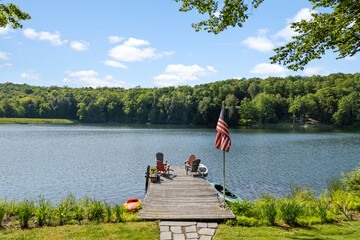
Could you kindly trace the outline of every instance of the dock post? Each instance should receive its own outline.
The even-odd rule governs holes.
[[[149,180],[150,170],[150,165],[147,166],[146,176],[144,177],[146,177],[145,190],[147,192]]]

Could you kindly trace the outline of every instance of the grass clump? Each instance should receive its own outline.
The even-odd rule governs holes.
[[[105,217],[104,212],[105,214],[105,205],[103,202],[99,201],[93,200],[90,204],[88,211],[88,218],[90,221],[94,221],[98,223],[102,221],[103,221],[104,217]]]
[[[38,226],[41,227],[50,222],[51,218],[52,208],[50,201],[46,201],[43,196],[39,196],[39,199],[37,200],[37,204],[34,209],[34,216]]]
[[[331,177],[326,183],[327,189],[329,192],[331,197],[333,193],[340,190],[345,191],[346,188],[345,185],[341,179],[337,177]]]
[[[284,200],[280,202],[279,210],[281,218],[283,221],[291,226],[295,226],[297,218],[302,214],[303,210],[303,209],[299,203],[293,199],[288,199],[290,200]]]
[[[5,204],[1,202],[0,203],[0,227],[1,229],[1,224],[5,216]]]
[[[28,200],[24,200],[26,201],[22,201],[19,205],[18,212],[18,216],[20,223],[21,228],[27,228],[28,226],[29,221],[33,214],[33,210],[34,206],[33,202]]]
[[[265,220],[268,221],[270,225],[274,225],[277,215],[277,209],[275,201],[271,201],[271,202],[264,203],[263,207],[262,208],[262,213],[264,217]]]

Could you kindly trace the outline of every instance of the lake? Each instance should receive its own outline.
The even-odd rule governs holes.
[[[145,199],[145,173],[147,165],[155,165],[155,154],[162,151],[169,164],[182,166],[191,154],[195,154],[209,169],[208,180],[222,182],[222,151],[213,147],[216,134],[215,128],[203,128],[176,126],[131,125],[127,126],[92,125],[0,125],[0,198],[12,199],[37,198],[40,194],[55,202],[71,193],[79,197],[89,196],[112,203],[121,203],[131,198]],[[305,185],[317,193],[326,187],[326,181],[335,176],[340,177],[340,171],[348,172],[359,166],[360,147],[360,132],[335,130],[327,132],[312,129],[292,130],[235,129],[230,129],[232,147],[226,155],[226,186],[243,198],[254,199],[261,194],[266,193],[281,195],[288,193],[292,186]]]

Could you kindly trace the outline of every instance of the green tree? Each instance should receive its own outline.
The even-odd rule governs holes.
[[[254,104],[251,100],[246,97],[241,101],[239,112],[240,117],[239,122],[240,125],[251,125],[255,123],[257,118],[257,110]]]
[[[21,11],[18,6],[15,5],[11,3],[6,3],[8,4],[0,4],[0,27],[1,27],[5,28],[9,23],[14,29],[18,28],[22,28],[22,26],[19,21],[31,19],[30,15],[27,13]]]
[[[290,101],[289,110],[289,112],[293,113],[294,117],[296,117],[296,116],[300,117],[300,124],[304,124],[305,119],[308,117],[312,117],[316,115],[318,110],[317,100],[314,94],[308,94],[304,96],[298,96],[293,100]]]
[[[275,96],[271,94],[260,93],[255,97],[254,101],[257,111],[260,124],[265,123],[269,123],[276,122],[277,118],[275,111],[277,102],[276,101]]]
[[[265,0],[252,0],[250,4],[246,3],[242,0],[227,0],[223,1],[223,6],[221,10],[219,10],[219,2],[215,0],[208,0],[204,1],[196,0],[173,0],[176,2],[181,2],[182,6],[180,7],[179,11],[183,12],[187,12],[195,9],[201,14],[207,14],[209,19],[201,21],[198,23],[193,23],[192,26],[196,31],[205,30],[212,33],[217,34],[226,29],[230,26],[235,27],[235,26],[242,27],[244,23],[251,13],[252,8],[256,8]]]
[[[355,55],[360,49],[360,9],[358,0],[308,0],[313,6],[313,10],[319,9],[325,12],[323,13],[313,11],[313,20],[292,23],[291,27],[299,34],[293,37],[294,41],[288,43],[284,46],[275,49],[275,55],[270,58],[273,63],[278,63],[286,65],[290,69],[295,71],[301,69],[312,60],[321,58],[324,53],[328,50],[333,50],[339,53],[339,58]],[[196,0],[172,0],[183,4],[178,11],[187,12],[195,9],[202,15],[207,15],[207,19],[191,25],[197,31],[204,30],[212,33],[217,34],[231,26],[243,27],[243,23],[247,20],[253,9],[258,7],[265,0],[253,0],[249,1],[237,0],[225,0],[221,1],[215,0],[208,0],[204,1]],[[219,10],[219,2],[223,8]]]
[[[237,107],[239,103],[239,99],[233,94],[228,94],[226,97],[225,101],[225,105],[229,108],[228,114],[229,118],[228,123],[230,125],[235,125],[238,123],[239,117],[239,111],[235,108]]]
[[[358,0],[309,0],[313,5],[313,10],[320,8],[331,8],[324,13],[312,12],[312,20],[309,21],[303,20],[299,22],[292,23],[291,27],[299,34],[293,37],[294,40],[281,47],[275,49],[276,55],[270,58],[273,63],[278,63],[286,65],[290,70],[303,70],[304,66],[314,59],[319,59],[324,55],[327,50],[332,50],[339,53],[337,59],[355,55],[360,49],[360,9]]]
[[[355,123],[360,121],[360,96],[359,92],[354,92],[350,94],[341,98],[339,101],[338,107],[338,111],[334,113],[333,117],[337,125],[354,125]]]

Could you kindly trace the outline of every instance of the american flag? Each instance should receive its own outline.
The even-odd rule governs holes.
[[[230,149],[231,145],[231,141],[228,129],[228,125],[226,123],[224,119],[224,107],[222,106],[221,112],[219,117],[216,129],[217,130],[217,134],[214,146],[219,149],[221,150],[225,150],[227,153]]]

